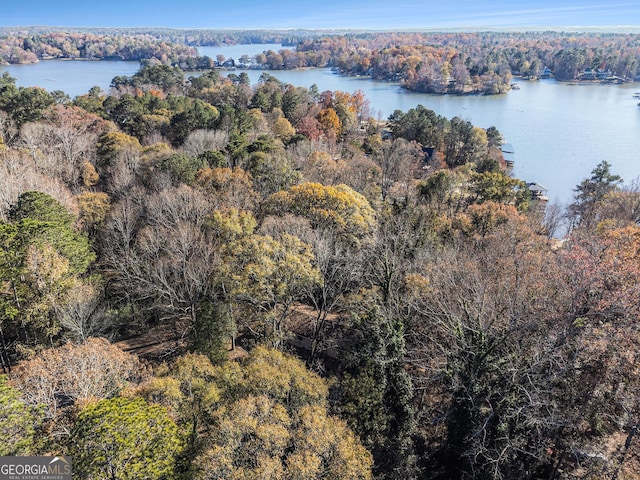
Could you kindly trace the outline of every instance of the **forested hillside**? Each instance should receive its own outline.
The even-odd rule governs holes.
[[[575,200],[564,213],[533,198],[526,183],[506,173],[498,129],[482,129],[458,117],[449,119],[423,107],[394,112],[384,123],[373,119],[362,93],[332,92],[284,84],[265,72],[254,86],[246,75],[209,70],[188,79],[178,67],[151,63],[132,76],[114,78],[110,93],[96,88],[74,99],[38,88],[17,87],[9,75],[0,76],[0,365],[0,455],[71,454],[77,478],[274,479],[561,479],[637,478],[640,471],[636,433],[640,409],[638,366],[640,266],[640,188],[615,176],[615,166],[603,161],[576,189]],[[561,220],[569,232],[562,241],[552,238]]]

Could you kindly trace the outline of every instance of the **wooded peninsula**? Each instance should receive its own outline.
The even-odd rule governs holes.
[[[145,60],[135,75],[114,78],[109,93],[96,87],[76,98],[34,87],[18,87],[8,74],[0,75],[0,397],[0,455],[71,455],[76,478],[233,479],[628,479],[640,476],[640,447],[636,435],[640,413],[639,347],[640,343],[640,185],[615,175],[615,159],[595,165],[566,209],[549,203],[530,185],[509,175],[498,128],[480,128],[459,117],[447,118],[421,105],[379,121],[361,92],[322,91],[283,83],[265,71],[253,86],[247,74],[210,67],[188,78],[179,64],[196,59],[192,45],[247,37],[163,37],[54,32],[14,34],[3,39],[0,55],[27,55],[26,59],[138,57]],[[369,34],[286,38],[296,49],[263,54],[282,68],[326,65],[379,78],[399,75],[409,88],[453,88],[508,84],[512,74],[539,75],[545,67],[568,78],[586,68],[609,69],[622,79],[638,76],[639,36],[547,33]]]

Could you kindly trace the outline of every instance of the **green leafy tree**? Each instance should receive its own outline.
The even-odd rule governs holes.
[[[269,74],[263,73],[260,78],[259,83],[253,96],[250,103],[251,108],[259,108],[262,112],[267,113],[272,111],[276,108],[282,108],[282,100],[283,94],[282,90],[283,86],[279,80]]]
[[[235,130],[230,134],[228,143],[225,148],[225,152],[229,158],[229,164],[233,167],[244,165],[245,160],[248,155],[248,142],[246,136],[238,130]]]
[[[87,238],[79,233],[74,226],[74,217],[59,203],[44,192],[24,192],[9,212],[9,223],[0,222],[0,270],[3,288],[3,292],[0,296],[0,325],[3,329],[2,334],[7,336],[7,340],[19,340],[22,346],[34,347],[46,341],[51,342],[60,334],[61,324],[55,309],[66,302],[66,293],[80,281],[80,277],[95,258]]]
[[[61,205],[48,195],[37,191],[29,191],[20,195],[16,204],[11,207],[9,214],[9,218],[14,221],[19,221],[25,218],[29,218],[38,221],[49,222],[66,226],[72,225],[74,220],[73,216]]]
[[[227,166],[227,162],[225,156],[221,152],[212,150],[207,150],[202,153],[198,155],[198,159],[203,160],[209,168],[221,168]]]
[[[106,96],[99,86],[94,86],[89,90],[87,94],[78,96],[73,100],[73,104],[89,112],[104,118],[108,117],[107,116],[103,103],[106,98]]]
[[[55,103],[54,97],[41,87],[22,87],[16,88],[15,85],[5,84],[4,86],[0,85],[0,110],[3,110],[9,114],[18,128],[28,122],[33,122],[41,119],[46,109]]]
[[[133,86],[154,86],[159,88],[166,92],[181,91],[185,80],[184,73],[180,68],[162,64],[148,65],[143,67],[130,78],[129,83]]]
[[[135,135],[138,133],[137,129],[141,122],[142,115],[146,113],[144,107],[139,99],[129,94],[125,94],[120,97],[111,96],[107,97],[103,103],[104,108],[110,119],[124,131],[128,134]]]
[[[177,113],[171,117],[168,133],[174,145],[179,145],[183,143],[191,132],[200,129],[214,129],[220,116],[218,109],[211,105],[199,99],[191,100],[184,110]]]
[[[50,196],[42,192],[30,191],[20,195],[17,202],[10,210],[9,219],[16,228],[16,232],[25,245],[36,243],[50,245],[69,262],[71,273],[84,273],[91,262],[95,260],[95,256],[86,237],[80,234],[74,226],[75,217],[71,214],[58,202]]]
[[[28,405],[21,397],[19,391],[8,385],[5,376],[0,375],[0,436],[2,440],[0,444],[0,456],[29,455],[37,453],[37,441],[39,436],[37,430],[43,420],[44,414],[41,408]]]
[[[193,347],[194,351],[205,355],[213,362],[217,364],[227,360],[229,340],[231,337],[231,350],[235,349],[235,341],[236,331],[228,305],[222,302],[218,302],[216,298],[211,300],[203,300],[198,307],[196,318],[193,327]]]
[[[448,166],[452,168],[463,165],[473,160],[476,147],[474,140],[474,128],[471,122],[462,119],[458,117],[453,117],[449,123],[449,127],[446,131],[444,137],[444,148],[445,160]]]
[[[310,93],[306,88],[300,87],[295,87],[288,84],[282,98],[282,111],[286,119],[293,124],[297,124],[300,120],[302,118],[308,114],[310,107],[315,103]]]
[[[471,191],[475,195],[474,202],[479,203],[490,201],[498,203],[514,205],[518,210],[523,211],[529,207],[531,195],[526,183],[519,179],[510,177],[502,172],[486,172],[482,173],[472,173],[471,178]]]
[[[220,74],[218,70],[210,69],[198,76],[193,76],[188,78],[189,86],[189,94],[193,96],[198,96],[194,94],[200,91],[208,89],[220,83],[223,77]],[[208,57],[203,57],[210,59]]]
[[[178,427],[169,417],[165,408],[157,405],[149,404],[140,398],[129,398],[120,397],[101,401],[82,410],[78,415],[69,440],[70,452],[74,459],[74,471],[82,478],[89,478],[111,480],[137,480],[143,478],[172,478],[176,468],[176,459],[180,454],[184,446]]]
[[[607,196],[619,190],[619,184],[623,181],[621,177],[612,173],[610,169],[611,165],[607,161],[603,161],[592,170],[590,178],[584,180],[574,189],[575,193],[575,200],[568,208],[573,226],[583,226],[587,227],[595,225],[598,220],[598,208]]]
[[[246,171],[251,174],[254,184],[255,189],[260,193],[266,196],[288,188],[296,184],[301,179],[301,174],[286,156],[278,154],[269,154],[261,152],[256,152],[251,154],[246,164]]]
[[[503,142],[503,138],[501,134],[495,126],[490,126],[486,131],[487,138],[489,147],[497,148],[501,146]]]
[[[444,146],[444,132],[449,123],[447,119],[426,108],[419,104],[418,106],[409,110],[405,113],[399,110],[394,111],[389,120],[394,136],[403,138],[410,141],[414,140],[426,147],[432,147],[439,151]]]
[[[200,157],[192,157],[180,154],[174,154],[161,160],[158,164],[159,169],[168,173],[176,187],[182,183],[193,184],[199,170],[207,167],[206,161]]]
[[[349,308],[354,318],[350,326],[352,337],[349,349],[345,354],[344,375],[337,389],[340,398],[338,408],[350,426],[374,456],[374,472],[379,479],[416,478],[416,461],[412,436],[415,426],[413,405],[413,386],[405,367],[404,357],[406,353],[402,321],[386,318],[385,312],[373,302],[369,305],[357,305],[361,302],[352,302]]]
[[[418,190],[423,200],[428,204],[439,211],[444,210],[447,205],[451,203],[452,195],[455,185],[454,175],[450,172],[446,170],[439,170],[431,175],[425,180],[418,185]]]

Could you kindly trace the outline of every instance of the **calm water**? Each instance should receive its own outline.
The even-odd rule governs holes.
[[[396,109],[404,111],[421,104],[449,118],[459,116],[481,127],[496,126],[515,148],[516,160],[514,175],[527,181],[535,181],[547,187],[551,201],[569,202],[573,194],[572,190],[602,160],[610,161],[614,173],[621,175],[627,183],[640,176],[640,108],[631,94],[640,90],[640,84],[615,85],[575,85],[558,83],[552,80],[533,82],[519,81],[521,89],[499,96],[438,96],[407,92],[394,83],[378,82],[365,78],[339,76],[326,69],[268,72],[284,82],[306,87],[316,84],[320,90],[362,91],[370,101],[372,109],[378,117],[385,118]],[[139,67],[137,62],[44,61],[38,64],[3,67],[23,86],[39,85],[50,90],[62,90],[73,97],[85,93],[96,84],[107,92],[112,78],[117,75],[132,75]],[[242,45],[229,47],[202,47],[199,52],[214,58],[218,53],[237,60],[243,54],[254,55],[270,49],[279,50],[280,45]],[[252,85],[257,82],[262,72],[248,70]]]
[[[140,67],[139,61],[86,61],[64,60],[47,60],[35,64],[0,66],[0,72],[6,71],[16,79],[17,86],[40,86],[50,91],[61,90],[72,97],[85,94],[94,86],[98,86],[107,93],[111,82],[114,77],[122,75],[130,76],[136,73]]]

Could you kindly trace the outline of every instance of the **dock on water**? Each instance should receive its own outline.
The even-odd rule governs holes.
[[[504,143],[501,147],[502,154],[507,168],[513,168],[515,161],[515,152],[512,144],[508,143]]]

